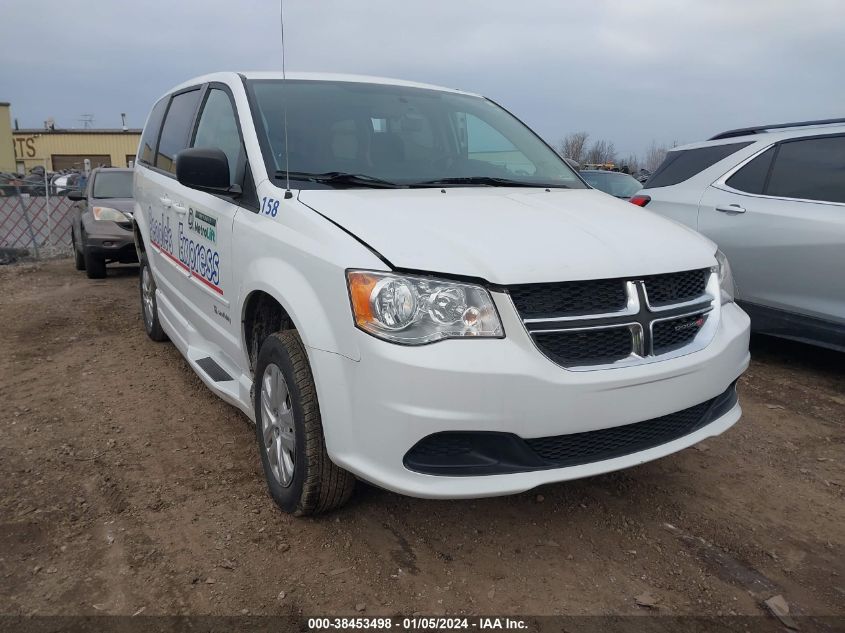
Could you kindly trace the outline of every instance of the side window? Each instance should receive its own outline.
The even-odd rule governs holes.
[[[694,149],[670,151],[663,162],[645,184],[644,189],[676,185],[692,177],[739,150],[751,144],[750,142],[742,142],[709,146]]]
[[[774,164],[768,186],[765,193],[771,196],[845,203],[845,136],[833,137],[784,142],[780,145]]]
[[[739,170],[725,182],[727,185],[739,191],[755,194],[762,194],[764,189],[769,172],[773,155],[775,151],[775,146],[767,150],[755,158]]]
[[[198,123],[196,135],[192,147],[215,148],[222,150],[226,155],[228,160],[230,176],[230,184],[235,184],[238,168],[244,152],[233,105],[227,93],[220,89],[210,89]]]
[[[464,120],[458,122],[458,127],[469,160],[481,161],[502,168],[514,174],[531,175],[537,171],[536,166],[503,135],[483,120],[471,114],[467,114],[459,117]]]
[[[155,166],[175,174],[176,170],[176,154],[188,146],[192,120],[199,100],[200,91],[197,89],[174,96],[167,111],[162,129]]]
[[[141,139],[138,157],[139,162],[146,164],[152,165],[154,161],[155,148],[161,126],[162,121],[168,102],[168,98],[164,98],[155,104],[150,114]]]

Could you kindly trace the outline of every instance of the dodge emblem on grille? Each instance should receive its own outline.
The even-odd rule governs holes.
[[[676,324],[673,329],[677,332],[679,332],[694,328],[700,328],[704,323],[704,317],[700,317],[694,321],[690,321],[683,323]]]

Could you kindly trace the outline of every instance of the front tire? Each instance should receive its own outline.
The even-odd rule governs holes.
[[[156,295],[156,286],[146,253],[142,252],[139,256],[139,287],[140,293],[142,318],[146,332],[149,338],[157,342],[162,342],[167,340],[167,336],[163,330],[159,320]]]
[[[102,279],[107,276],[105,258],[102,256],[96,255],[90,252],[83,244],[83,260],[86,273],[89,279]]]
[[[283,511],[298,516],[327,512],[346,504],[354,489],[355,478],[348,472],[335,465],[328,457],[313,377],[303,344],[295,329],[269,335],[261,346],[256,367],[255,404],[256,435],[262,464],[270,496]]]
[[[75,269],[78,271],[85,271],[85,260],[83,254],[79,249],[75,241],[75,238],[72,237],[72,244],[74,255],[74,259]]]

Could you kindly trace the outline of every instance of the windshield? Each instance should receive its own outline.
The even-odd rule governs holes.
[[[633,195],[638,191],[643,188],[643,185],[630,175],[617,172],[589,171],[585,171],[580,174],[590,185],[613,196],[627,198]]]
[[[129,171],[101,171],[96,174],[93,184],[93,198],[103,199],[108,198],[132,198],[133,180],[133,172]]]
[[[505,185],[512,183],[550,187],[584,188],[584,184],[564,161],[529,129],[501,108],[483,98],[435,90],[365,83],[291,80],[253,80],[248,83],[255,110],[254,117],[270,175],[283,180],[285,167],[285,109],[287,105],[288,156],[291,179],[300,188],[317,188],[329,186],[369,186],[397,184],[405,186],[430,186],[470,184]],[[333,181],[308,179],[309,175],[334,175]],[[338,179],[337,174],[363,176],[370,179]]]

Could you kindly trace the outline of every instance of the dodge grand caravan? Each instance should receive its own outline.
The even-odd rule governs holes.
[[[299,515],[329,510],[349,499],[356,477],[403,494],[435,498],[465,498],[515,493],[541,485],[620,469],[668,455],[728,429],[741,417],[734,384],[748,364],[749,319],[734,303],[730,266],[712,242],[687,228],[590,189],[554,151],[509,112],[483,97],[455,90],[398,81],[350,76],[223,72],[198,78],[173,89],[154,105],[142,135],[134,181],[143,323],[152,340],[171,339],[209,389],[254,420],[259,453],[271,496],[283,510]]]

